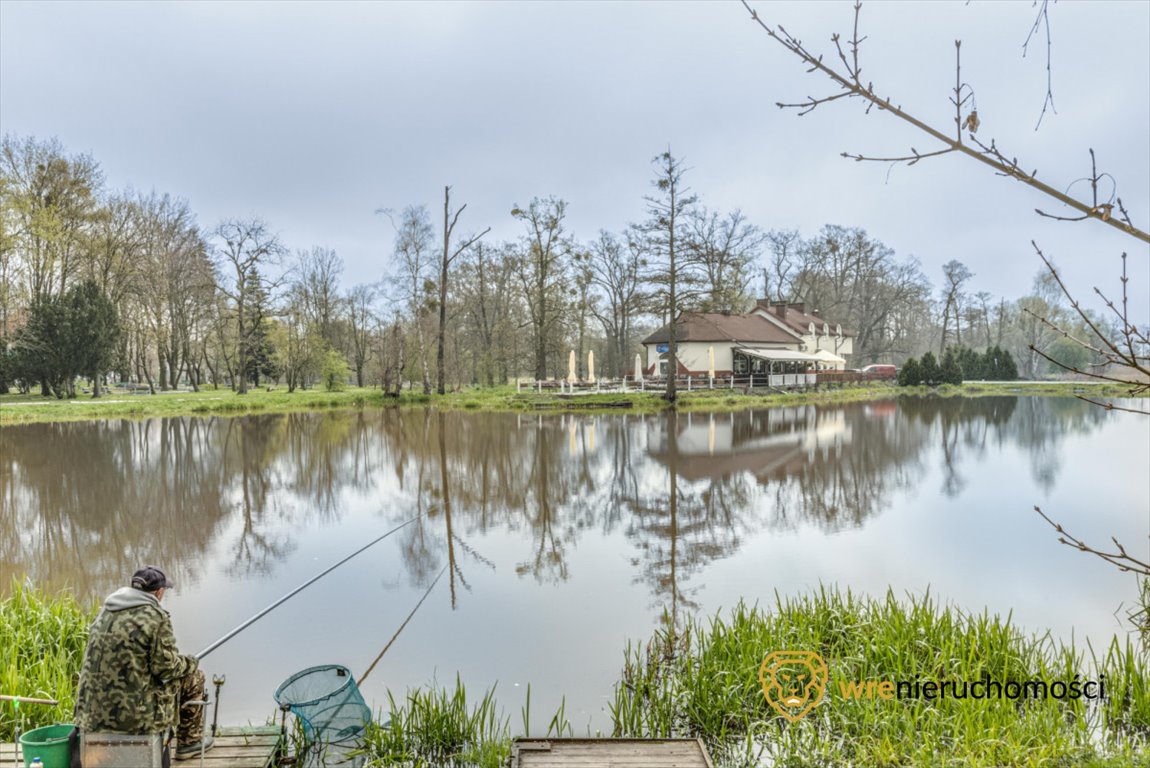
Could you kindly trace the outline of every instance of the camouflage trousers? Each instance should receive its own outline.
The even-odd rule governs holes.
[[[207,695],[204,673],[199,669],[179,680],[179,717],[176,737],[180,746],[196,743],[202,739],[205,715],[204,706],[190,705],[185,702],[205,700]]]

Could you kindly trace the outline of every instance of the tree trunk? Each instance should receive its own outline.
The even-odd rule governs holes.
[[[419,347],[421,367],[423,393],[428,396],[431,392],[430,374],[427,357],[426,342],[426,335],[424,325],[423,318],[417,317],[416,321],[417,331],[417,342]]]
[[[676,293],[677,283],[675,240],[675,201],[672,194],[670,215],[669,238],[669,332],[668,359],[668,373],[665,394],[665,399],[672,403],[676,401],[677,351],[676,326],[677,316],[677,298]]]
[[[449,187],[445,186],[444,209],[443,244],[439,285],[439,302],[436,361],[437,365],[437,393],[441,395],[445,394],[445,341],[447,285],[450,254],[450,242],[451,226],[449,220]]]
[[[247,394],[246,368],[247,358],[247,342],[245,334],[245,322],[243,305],[245,297],[241,289],[237,309],[238,333],[238,362],[236,375],[238,379],[237,394]]]

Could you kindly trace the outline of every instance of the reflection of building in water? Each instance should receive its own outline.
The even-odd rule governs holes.
[[[677,473],[686,480],[694,481],[710,478],[722,478],[744,472],[751,473],[761,481],[791,475],[818,458],[841,457],[843,450],[852,443],[852,426],[847,420],[845,410],[801,406],[727,414],[689,414],[674,421],[654,420],[648,422],[648,452],[660,463],[666,465],[671,454],[675,456]],[[677,425],[676,433],[671,435],[671,425]]]

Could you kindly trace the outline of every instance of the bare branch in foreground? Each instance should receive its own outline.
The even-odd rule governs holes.
[[[998,174],[1014,178],[1079,212],[1081,217],[1050,217],[1075,219],[1094,218],[1144,242],[1150,242],[1150,234],[1134,226],[1125,215],[1120,218],[1111,215],[1112,203],[1099,204],[1096,198],[1092,204],[1076,199],[1038,179],[1036,170],[1026,173],[1014,157],[1007,158],[992,141],[987,145],[974,138],[980,122],[969,87],[961,82],[960,67],[956,64],[956,88],[952,101],[956,107],[957,134],[952,137],[920,120],[889,99],[879,96],[872,82],[862,82],[858,51],[866,37],[860,37],[857,29],[862,3],[856,1],[854,31],[850,44],[851,56],[849,60],[842,49],[839,34],[832,37],[842,71],[824,63],[823,56],[808,51],[799,40],[780,26],[772,26],[764,22],[747,0],[740,0],[752,19],[770,37],[807,64],[810,71],[822,72],[841,88],[842,92],[819,98],[813,96],[798,104],[778,103],[780,107],[801,109],[800,114],[806,114],[821,105],[843,98],[857,97],[867,102],[867,113],[873,107],[887,111],[945,145],[947,150],[928,153],[913,152],[907,155],[889,158],[871,158],[857,154],[847,156],[854,159],[913,164],[924,158],[936,156],[953,151],[960,152],[994,169]],[[1097,182],[1101,177],[1095,170],[1089,178]],[[961,43],[956,40],[956,59]],[[966,142],[962,133],[964,127],[968,133]],[[966,109],[967,99],[971,101],[970,108]]]
[[[1143,561],[1129,554],[1121,543],[1112,536],[1111,540],[1117,548],[1117,552],[1105,552],[1094,548],[1071,534],[1045,514],[1040,507],[1035,506],[1034,510],[1060,535],[1059,542],[1084,552],[1089,552],[1124,571],[1150,576],[1150,562]]]

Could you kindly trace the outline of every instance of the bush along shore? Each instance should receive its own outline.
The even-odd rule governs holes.
[[[337,391],[311,390],[254,390],[242,396],[227,389],[205,389],[198,392],[175,391],[153,395],[112,391],[99,398],[81,397],[61,400],[34,395],[0,395],[0,425],[25,423],[127,418],[221,415],[394,407],[434,407],[443,409],[512,412],[614,411],[657,412],[671,407],[659,392],[607,392],[570,395],[555,392],[537,393],[508,386],[489,388],[470,388],[440,396],[409,392],[394,397],[374,388],[351,388]],[[905,396],[968,396],[1015,395],[1126,397],[1129,391],[1122,386],[1072,382],[969,382],[959,385],[897,387],[890,383],[873,382],[859,385],[825,385],[818,389],[790,391],[723,389],[680,392],[675,408],[685,411],[724,411],[814,403],[832,403],[884,399]]]
[[[718,766],[1144,766],[1150,761],[1150,663],[1146,648],[1129,639],[1096,652],[1062,644],[1047,635],[1027,636],[1002,618],[968,614],[926,596],[869,598],[826,587],[812,594],[778,599],[770,609],[742,605],[710,619],[691,619],[676,629],[668,620],[646,641],[628,646],[610,707],[613,735],[629,737],[702,737]],[[0,605],[0,686],[6,694],[58,698],[59,707],[5,705],[0,723],[0,738],[11,741],[18,718],[22,730],[71,719],[73,696],[91,615],[65,594],[49,596],[16,584]],[[363,746],[370,766],[502,766],[510,752],[513,719],[497,704],[494,688],[469,699],[465,685],[457,678],[454,687],[408,691],[401,699],[388,692],[388,708],[369,729]],[[817,652],[828,668],[824,697],[810,712],[792,723],[768,704],[759,675],[766,653],[785,650]],[[563,708],[542,722],[531,723],[530,688],[515,730],[520,733],[574,735]],[[972,697],[975,681],[990,691],[1001,685],[1002,696]],[[931,683],[950,683],[949,694],[926,695]],[[889,699],[880,694],[884,680],[896,689]],[[965,696],[959,697],[954,686],[964,684]]]

